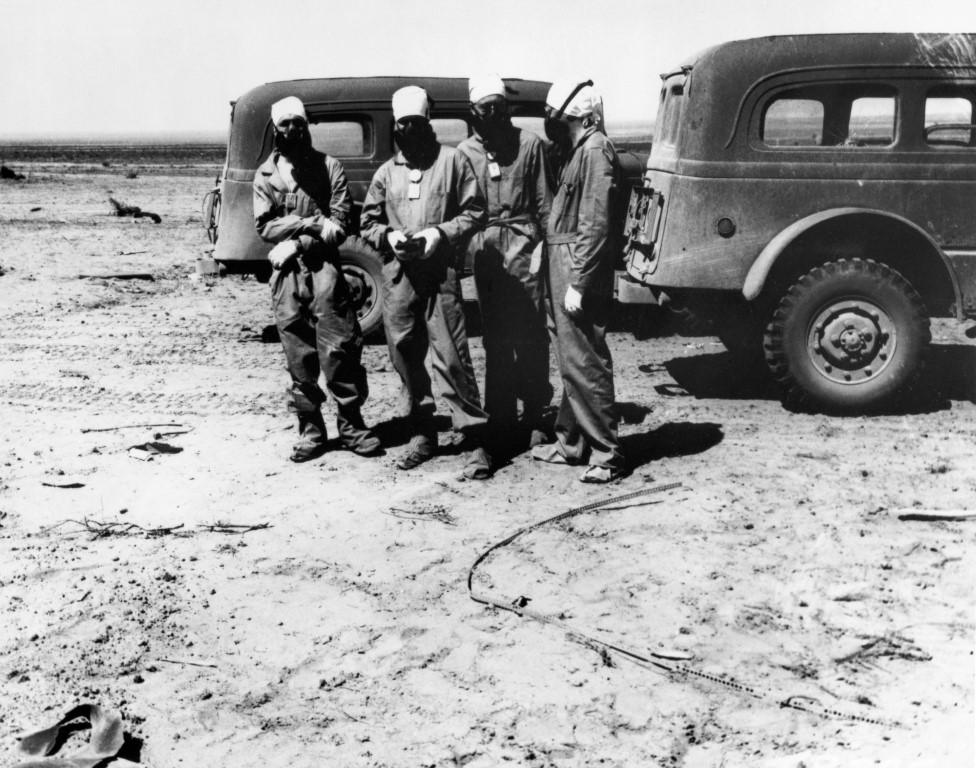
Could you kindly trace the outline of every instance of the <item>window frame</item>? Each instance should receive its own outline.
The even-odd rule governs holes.
[[[808,153],[841,152],[850,153],[890,152],[898,147],[902,139],[903,104],[906,97],[906,84],[895,78],[869,79],[862,76],[832,79],[801,79],[784,82],[768,90],[754,102],[749,132],[750,142],[754,149],[764,152],[781,153],[787,152]],[[840,142],[796,146],[766,144],[764,137],[765,121],[769,108],[778,101],[786,98],[818,100],[824,105],[824,117],[821,129],[821,143],[827,137],[843,133],[844,139]],[[884,144],[857,144],[850,141],[851,111],[854,103],[860,98],[884,98],[893,100],[892,131],[891,141]]]
[[[368,115],[354,114],[340,114],[328,112],[319,113],[311,112],[308,117],[309,126],[325,123],[350,123],[357,124],[362,128],[363,144],[363,153],[350,155],[327,152],[328,155],[339,159],[363,159],[373,157],[375,150],[375,132],[372,119]]]
[[[939,152],[954,151],[971,151],[976,149],[976,88],[972,84],[956,85],[943,83],[929,88],[922,94],[921,113],[922,117],[921,138],[923,146],[927,150]],[[962,123],[934,123],[929,126],[927,116],[929,99],[959,99],[968,102],[970,107],[970,113],[968,126],[969,134],[969,141],[965,144],[957,142],[949,143],[935,143],[930,140],[929,135],[930,129],[934,127],[943,126],[950,130],[956,125],[962,126]]]

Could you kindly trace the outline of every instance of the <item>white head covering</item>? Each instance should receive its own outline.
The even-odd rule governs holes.
[[[423,88],[416,86],[406,86],[396,91],[392,97],[392,107],[394,120],[398,121],[408,116],[418,116],[430,119],[430,104],[427,92]]]
[[[490,96],[499,95],[505,97],[507,92],[502,78],[495,73],[469,78],[469,99],[470,103],[475,104],[482,99]]]
[[[303,103],[298,97],[290,96],[282,99],[272,104],[271,109],[271,116],[273,124],[277,126],[281,120],[290,117],[299,117],[307,122],[307,117]]]
[[[602,122],[603,116],[603,101],[598,91],[592,86],[585,86],[578,91],[565,108],[563,114],[572,117],[579,117],[594,116],[598,122]],[[554,109],[560,109],[572,91],[576,88],[580,81],[559,81],[552,84],[545,102]]]

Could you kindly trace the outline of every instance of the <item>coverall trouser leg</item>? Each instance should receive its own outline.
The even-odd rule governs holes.
[[[563,384],[563,392],[555,424],[555,435],[561,451],[572,463],[584,463],[616,469],[624,469],[624,459],[618,437],[611,355],[605,337],[610,305],[610,296],[585,303],[582,314],[575,318],[569,316],[563,307],[563,298],[572,280],[570,244],[560,244],[549,247],[549,326]]]
[[[515,424],[517,416],[517,400],[522,399],[523,419],[529,427],[539,428],[543,409],[551,402],[552,388],[549,382],[549,342],[543,305],[540,275],[529,272],[533,242],[508,228],[491,227],[474,237],[474,272],[482,318],[482,331],[486,357],[485,406],[494,429],[505,431]]]
[[[393,259],[384,266],[384,324],[391,360],[403,383],[411,405],[411,427],[414,433],[433,436],[434,404],[431,379],[425,364],[426,354],[430,351],[432,366],[439,392],[449,405],[454,429],[470,435],[479,432],[487,422],[487,415],[481,407],[480,398],[468,347],[459,283],[455,270],[434,259],[403,264]]]
[[[324,442],[326,433],[320,409],[327,397],[318,384],[320,369],[337,406],[337,426],[341,441],[351,448],[371,434],[362,421],[361,406],[368,395],[366,373],[361,363],[362,336],[345,279],[332,263],[305,263],[299,259],[272,273],[272,307],[292,382],[293,406],[298,416],[300,433],[305,441],[315,444]]]

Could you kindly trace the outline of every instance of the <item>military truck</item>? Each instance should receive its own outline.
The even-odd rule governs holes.
[[[847,34],[777,36],[730,42],[707,49],[663,75],[654,141],[641,187],[632,196],[626,225],[628,277],[709,321],[721,340],[747,364],[764,364],[781,385],[787,402],[822,410],[855,413],[893,407],[918,377],[930,341],[930,317],[976,318],[976,36],[969,34]]]
[[[215,245],[212,258],[228,273],[251,274],[266,282],[272,272],[266,256],[271,247],[257,236],[253,220],[252,183],[255,171],[272,150],[273,133],[270,115],[270,104],[286,96],[297,96],[305,103],[314,148],[338,158],[344,166],[354,206],[352,218],[356,225],[369,183],[378,167],[395,153],[391,99],[396,90],[407,85],[423,86],[434,99],[431,121],[440,142],[454,147],[471,133],[467,78],[405,77],[350,77],[279,81],[257,86],[232,102],[227,155],[221,177],[205,201],[205,219],[210,239]],[[361,327],[366,334],[379,330],[382,322],[381,277],[382,257],[354,233],[340,248],[341,266],[354,296]],[[504,79],[514,125],[544,137],[545,99],[551,83],[536,80]],[[620,159],[630,183],[640,183],[646,156],[622,150]]]

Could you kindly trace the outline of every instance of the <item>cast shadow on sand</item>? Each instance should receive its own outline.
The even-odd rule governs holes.
[[[647,463],[665,458],[697,454],[708,450],[721,442],[724,436],[720,425],[712,423],[668,423],[646,432],[622,436],[621,442],[630,470],[634,471]],[[405,444],[410,440],[409,421],[401,417],[395,417],[373,426],[385,448],[395,448]],[[527,433],[513,433],[511,444],[493,447],[493,459],[497,469],[510,465],[515,458],[529,453]],[[438,456],[456,456],[468,449],[460,440],[451,437],[451,418],[445,414],[436,414],[435,423],[439,436]],[[616,405],[623,424],[641,424],[652,409],[639,403],[620,402]],[[550,436],[556,411],[555,407],[550,407],[546,414]]]
[[[664,424],[653,430],[641,434],[627,435],[621,438],[622,447],[630,469],[635,471],[645,464],[665,458],[671,458],[702,453],[719,444],[724,439],[724,434],[719,424],[706,422],[700,423],[681,422]]]
[[[662,365],[676,383],[656,385],[655,390],[664,397],[692,397],[700,399],[737,399],[782,400],[782,392],[765,368],[745,364],[727,352],[670,359]],[[900,415],[930,413],[951,408],[951,401],[976,402],[976,347],[953,344],[938,344],[931,347],[924,369],[912,387],[897,405],[881,411],[875,415]],[[809,412],[803,405],[786,402],[783,406],[792,411]],[[645,373],[659,371],[660,367],[645,365],[638,368]]]
[[[660,384],[655,386],[655,390],[664,397],[694,397],[700,399],[779,399],[780,391],[765,369],[757,365],[749,365],[726,352],[674,358],[663,363],[663,367],[674,380],[675,384]],[[639,366],[639,370],[646,373],[656,372],[653,366]]]

